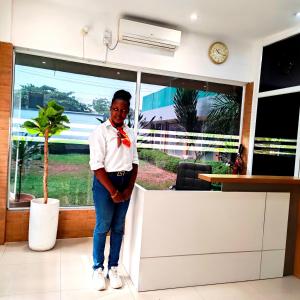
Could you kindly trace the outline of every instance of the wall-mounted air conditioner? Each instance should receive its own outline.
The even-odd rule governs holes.
[[[151,25],[139,22],[124,19],[120,19],[119,30],[119,41],[121,42],[134,44],[142,46],[159,48],[171,51],[175,51],[180,44],[181,36],[181,31],[176,30],[158,26]]]

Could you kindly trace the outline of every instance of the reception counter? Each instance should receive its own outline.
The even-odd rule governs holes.
[[[271,176],[249,175],[229,175],[207,174],[198,174],[198,178],[213,183],[217,182],[222,184],[222,191],[225,192],[239,191],[240,192],[244,191],[251,192],[290,192],[290,203],[288,223],[286,249],[285,260],[284,275],[290,275],[292,274],[300,278],[300,207],[299,203],[300,199],[300,178],[291,176]]]
[[[187,191],[147,190],[136,184],[132,197],[126,220],[122,259],[123,263],[137,290],[142,291],[209,284],[250,280],[279,277],[283,276],[290,194],[278,192],[233,192],[211,191]]]

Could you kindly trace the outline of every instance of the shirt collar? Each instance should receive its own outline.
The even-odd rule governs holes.
[[[104,123],[106,127],[109,127],[110,126],[114,128],[111,123],[109,119],[107,119]],[[126,123],[123,124],[125,125],[121,126],[125,129],[126,128],[127,130],[128,127]]]

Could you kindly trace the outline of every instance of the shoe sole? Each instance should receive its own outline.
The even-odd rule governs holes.
[[[119,289],[123,287],[123,284],[122,286],[116,287],[111,286],[111,288],[115,289]]]

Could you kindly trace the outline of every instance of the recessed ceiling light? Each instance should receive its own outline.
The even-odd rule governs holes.
[[[295,16],[299,18],[300,18],[300,11],[296,13]]]
[[[46,62],[44,61],[41,62],[44,64],[46,64]]]
[[[195,21],[199,18],[198,17],[197,13],[192,13],[190,16],[191,21]]]
[[[120,72],[118,70],[117,75],[120,75]]]

